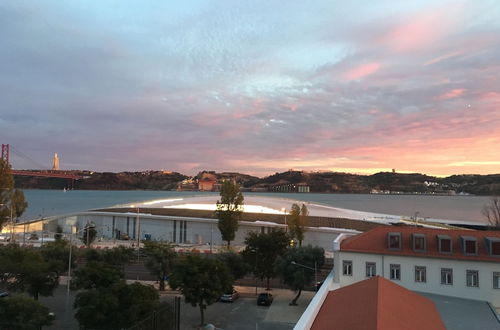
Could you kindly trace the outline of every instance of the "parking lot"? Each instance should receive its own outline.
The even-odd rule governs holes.
[[[205,322],[213,324],[216,328],[226,330],[230,329],[253,330],[269,330],[274,329],[279,330],[292,329],[295,324],[298,320],[312,298],[314,293],[309,291],[303,292],[298,301],[298,306],[290,306],[288,305],[295,295],[292,291],[281,289],[274,289],[270,292],[274,295],[274,300],[271,306],[257,306],[256,302],[255,287],[236,287],[236,291],[240,292],[240,297],[232,303],[228,303],[218,302],[212,305],[208,306],[205,312]],[[200,322],[200,312],[198,307],[193,307],[182,300],[181,307],[181,329],[197,329]],[[162,299],[171,301],[176,294],[169,293],[162,295]],[[264,288],[259,288],[258,292],[265,292]]]

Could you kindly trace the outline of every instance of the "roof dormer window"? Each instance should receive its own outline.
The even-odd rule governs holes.
[[[485,240],[486,245],[488,252],[491,256],[495,256],[500,257],[500,238],[494,237],[486,237]]]
[[[419,234],[413,233],[412,236],[413,250],[416,252],[426,252],[426,238],[424,234]]]
[[[478,253],[477,239],[475,237],[467,236],[461,236],[462,247],[464,255],[477,255]]]
[[[388,248],[392,250],[401,250],[401,233],[397,232],[389,232],[388,235]]]
[[[451,254],[453,252],[452,245],[452,241],[450,236],[446,235],[437,235],[438,241],[438,245],[439,253],[447,254]]]

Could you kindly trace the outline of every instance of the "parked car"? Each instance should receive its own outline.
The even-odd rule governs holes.
[[[232,302],[238,298],[239,297],[239,293],[237,291],[233,290],[232,292],[223,294],[220,298],[220,301],[225,302]]]
[[[7,297],[10,295],[9,291],[8,291],[5,289],[0,288],[0,298]]]
[[[272,294],[270,293],[260,293],[257,298],[257,305],[262,305],[269,306],[272,304],[273,300],[274,299]]]

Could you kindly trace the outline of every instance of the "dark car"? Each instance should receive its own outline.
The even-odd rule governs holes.
[[[262,305],[269,306],[272,304],[273,300],[273,295],[270,293],[260,293],[257,298],[257,305]]]
[[[7,290],[0,288],[0,298],[4,297],[8,297],[10,294]]]

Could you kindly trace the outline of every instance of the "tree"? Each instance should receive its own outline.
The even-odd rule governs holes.
[[[97,234],[94,223],[87,223],[83,231],[83,234],[81,239],[83,243],[88,247],[86,248],[90,247],[90,246],[95,239]]]
[[[1,282],[12,290],[25,291],[34,297],[35,300],[38,300],[39,295],[46,296],[52,295],[52,293],[59,283],[58,273],[53,268],[52,264],[44,260],[40,252],[12,244],[7,247],[0,250],[0,278]]]
[[[43,257],[45,261],[49,263],[52,270],[56,272],[59,276],[68,269],[69,257],[69,250],[70,246],[68,241],[63,239],[58,239],[57,241],[45,243],[40,250]],[[75,267],[75,257],[72,260],[72,267]]]
[[[124,265],[128,263],[134,256],[135,250],[132,248],[120,245],[108,250],[87,249],[85,252],[85,257],[87,261],[98,261],[106,263],[106,264],[116,266],[122,269]]]
[[[4,159],[0,159],[0,229],[12,218],[21,217],[27,206],[22,190],[14,189],[14,180],[11,172],[10,165],[6,163]]]
[[[176,255],[175,251],[170,243],[163,243],[151,241],[144,241],[144,252],[147,257],[145,262],[145,266],[149,269],[150,273],[155,276],[159,282],[159,290],[164,292],[165,288],[165,280],[172,270],[172,265]]]
[[[224,263],[217,259],[211,259],[194,255],[188,255],[178,260],[174,267],[174,269],[169,281],[171,289],[180,289],[185,298],[186,302],[190,303],[194,307],[199,306],[201,317],[201,325],[204,325],[204,311],[208,305],[212,304],[223,294],[232,288],[233,283],[233,279],[230,272]]]
[[[221,199],[217,201],[216,205],[217,209],[215,213],[218,219],[218,227],[221,233],[223,241],[227,241],[227,246],[230,247],[230,241],[234,240],[236,231],[238,230],[239,221],[243,212],[243,206],[244,198],[240,190],[239,185],[228,180],[223,182],[220,193]]]
[[[247,264],[252,265],[254,275],[258,277],[262,280],[266,277],[267,283],[267,290],[270,290],[270,279],[276,276],[276,273],[274,265],[277,258],[285,253],[288,247],[289,237],[283,230],[278,230],[267,233],[249,232],[245,239],[246,248],[242,251],[242,255]]]
[[[151,286],[135,283],[128,285],[122,279],[107,287],[101,287],[79,292],[76,297],[74,305],[76,312],[75,316],[81,326],[86,328],[101,329],[123,329],[128,328],[149,316],[160,308],[159,297],[157,291]]]
[[[49,313],[49,309],[38,302],[28,297],[18,296],[14,296],[12,297],[0,299],[0,328],[3,329],[29,330],[41,328],[43,326],[48,326],[52,324],[54,318],[53,314]]]
[[[297,301],[300,296],[302,291],[306,285],[310,283],[314,278],[315,273],[314,269],[319,270],[324,263],[324,252],[323,248],[309,246],[289,249],[284,256],[280,258],[276,264],[277,271],[282,278],[284,283],[297,293],[297,294],[289,305],[297,305]]]
[[[500,229],[500,196],[495,196],[497,197],[493,197],[490,201],[489,204],[485,205],[482,210],[482,213],[488,221],[489,223],[493,228]]]
[[[63,236],[62,234],[63,232],[63,228],[59,225],[57,225],[56,229],[56,233],[54,235],[54,239],[57,241],[62,240]]]
[[[116,266],[102,261],[88,261],[85,266],[77,269],[74,273],[74,278],[72,281],[72,289],[85,289],[106,288],[123,279],[124,275],[123,271]]]
[[[292,239],[297,239],[299,243],[299,247],[301,246],[304,239],[304,235],[306,230],[306,226],[308,225],[308,216],[309,212],[305,204],[299,205],[294,203],[292,206],[287,224],[288,224],[289,232]]]
[[[230,252],[225,252],[217,254],[216,257],[223,262],[224,262],[227,267],[230,271],[232,275],[234,280],[242,278],[246,275],[251,268],[244,260],[241,254],[235,253],[236,252],[228,251]]]

